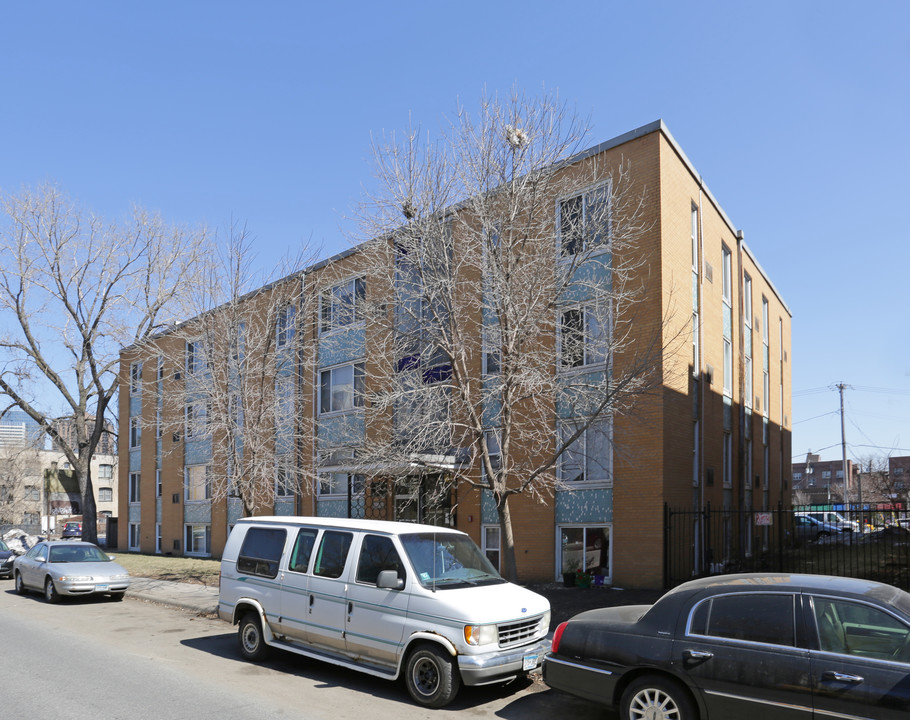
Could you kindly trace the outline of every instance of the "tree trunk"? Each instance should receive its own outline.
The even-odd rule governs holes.
[[[97,512],[89,461],[83,462],[81,458],[76,468],[77,478],[80,488],[82,508],[82,539],[87,542],[98,543],[97,530]]]
[[[505,578],[511,582],[517,582],[517,574],[516,559],[514,543],[514,538],[508,501],[508,494],[499,497],[497,503],[497,508],[501,533],[501,543],[504,563],[503,566],[503,574]]]

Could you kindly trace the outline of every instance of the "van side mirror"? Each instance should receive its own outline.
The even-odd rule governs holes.
[[[398,576],[397,570],[383,570],[378,574],[377,581],[377,587],[382,589],[401,590],[404,588],[404,579]]]

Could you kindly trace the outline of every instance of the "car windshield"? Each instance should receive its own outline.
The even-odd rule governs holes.
[[[51,547],[49,553],[49,562],[54,563],[104,562],[110,562],[110,557],[97,547],[92,545],[61,545]]]
[[[9,547],[6,544],[6,543],[1,540],[0,541],[0,551],[9,551]]]
[[[489,561],[469,537],[450,533],[425,532],[405,535],[401,536],[401,542],[414,569],[419,582],[425,587],[439,589],[504,583],[505,582]]]

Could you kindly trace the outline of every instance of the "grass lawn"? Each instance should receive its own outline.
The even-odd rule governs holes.
[[[175,557],[160,555],[151,555],[112,551],[117,563],[121,565],[133,576],[194,583],[217,587],[219,579],[220,567],[220,560],[199,558]]]

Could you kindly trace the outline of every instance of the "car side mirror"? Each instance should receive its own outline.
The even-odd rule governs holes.
[[[47,561],[47,557],[42,555],[40,555],[35,558],[36,562],[40,563],[44,563]]]
[[[401,590],[404,588],[404,579],[398,576],[397,570],[384,570],[379,573],[377,580],[377,587],[382,589]]]

